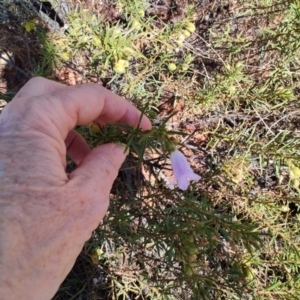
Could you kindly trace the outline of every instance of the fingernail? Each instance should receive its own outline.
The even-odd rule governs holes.
[[[123,154],[128,155],[129,153],[129,148],[126,149],[127,145],[123,143],[116,143],[114,149],[113,147],[113,152],[116,154],[120,154],[120,151],[124,152],[123,153]]]

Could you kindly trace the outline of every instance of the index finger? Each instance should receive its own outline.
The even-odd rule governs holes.
[[[82,84],[82,85],[66,87],[53,92],[52,97],[48,98],[52,105],[57,106],[61,105],[66,115],[59,118],[58,122],[61,122],[61,128],[67,130],[64,132],[68,133],[75,125],[83,125],[93,121],[100,124],[113,123],[123,123],[135,126],[139,125],[141,129],[146,130],[151,129],[151,121],[145,116],[142,117],[140,124],[138,124],[142,113],[128,101],[101,86],[94,84]],[[70,117],[69,121],[66,124],[66,119],[63,117]]]
[[[32,124],[33,127],[52,135],[54,129],[58,129],[63,139],[67,137],[68,132],[76,125],[82,125],[87,124],[93,121],[102,125],[108,123],[125,123],[137,127],[141,114],[139,110],[123,98],[96,84],[85,84],[74,86],[57,86],[54,82],[44,79],[49,92],[39,96],[31,97],[27,92],[23,94],[23,97],[18,97],[11,102],[21,107],[26,107],[30,113],[26,114],[27,121],[27,125]],[[147,117],[143,116],[139,125],[141,129],[146,130],[151,129],[151,123]],[[57,88],[52,89],[51,84]],[[30,107],[35,108],[31,110],[28,109]]]
[[[58,82],[46,79],[42,77],[34,77],[29,80],[17,93],[14,97],[16,100],[16,98],[25,97],[31,97],[38,96],[58,90],[58,89],[66,87],[66,85]]]

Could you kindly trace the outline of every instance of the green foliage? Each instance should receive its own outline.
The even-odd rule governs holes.
[[[182,18],[168,22],[161,22],[148,13],[150,2],[138,0],[113,1],[110,9],[120,15],[119,19],[104,22],[102,17],[79,8],[68,15],[68,34],[43,35],[44,53],[42,62],[37,69],[37,74],[50,65],[84,66],[83,82],[93,75],[99,78],[113,91],[126,97],[152,119],[154,126],[148,133],[121,123],[100,127],[94,124],[78,129],[92,147],[109,142],[125,143],[130,154],[121,171],[112,192],[110,208],[108,214],[85,247],[84,253],[91,256],[96,267],[104,273],[106,280],[102,287],[107,299],[299,299],[299,208],[300,153],[299,118],[300,113],[299,96],[299,1],[240,1],[230,18],[216,19],[206,31],[202,29],[202,20],[194,21],[197,2],[185,9]],[[178,142],[193,152],[196,170],[203,179],[184,192],[165,186],[170,169],[168,145]],[[172,129],[173,112],[164,113],[163,104],[171,99],[184,99],[185,105],[180,121]],[[183,133],[191,120],[196,129],[190,134]],[[201,139],[196,139],[196,133],[201,133]]]

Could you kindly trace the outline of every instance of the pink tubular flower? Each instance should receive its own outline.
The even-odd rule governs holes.
[[[186,190],[189,184],[190,179],[191,180],[199,181],[201,178],[199,175],[195,174],[189,165],[186,158],[185,157],[179,150],[176,150],[171,153],[171,162],[174,174],[174,177],[178,184],[178,187],[182,190]]]

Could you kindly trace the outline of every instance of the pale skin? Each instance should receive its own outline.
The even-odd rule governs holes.
[[[101,125],[108,123],[128,123],[136,127],[141,113],[127,101],[98,85],[86,84],[70,87],[42,78],[33,78],[25,85],[3,111],[0,117],[0,299],[23,299],[40,300],[52,298],[72,267],[85,242],[105,215],[108,208],[110,190],[120,167],[126,156],[122,146],[114,144],[102,145],[91,150],[81,136],[73,130],[74,126],[95,122]],[[78,167],[70,175],[65,172],[67,152]],[[143,117],[139,127],[148,131],[152,126],[147,118]]]

